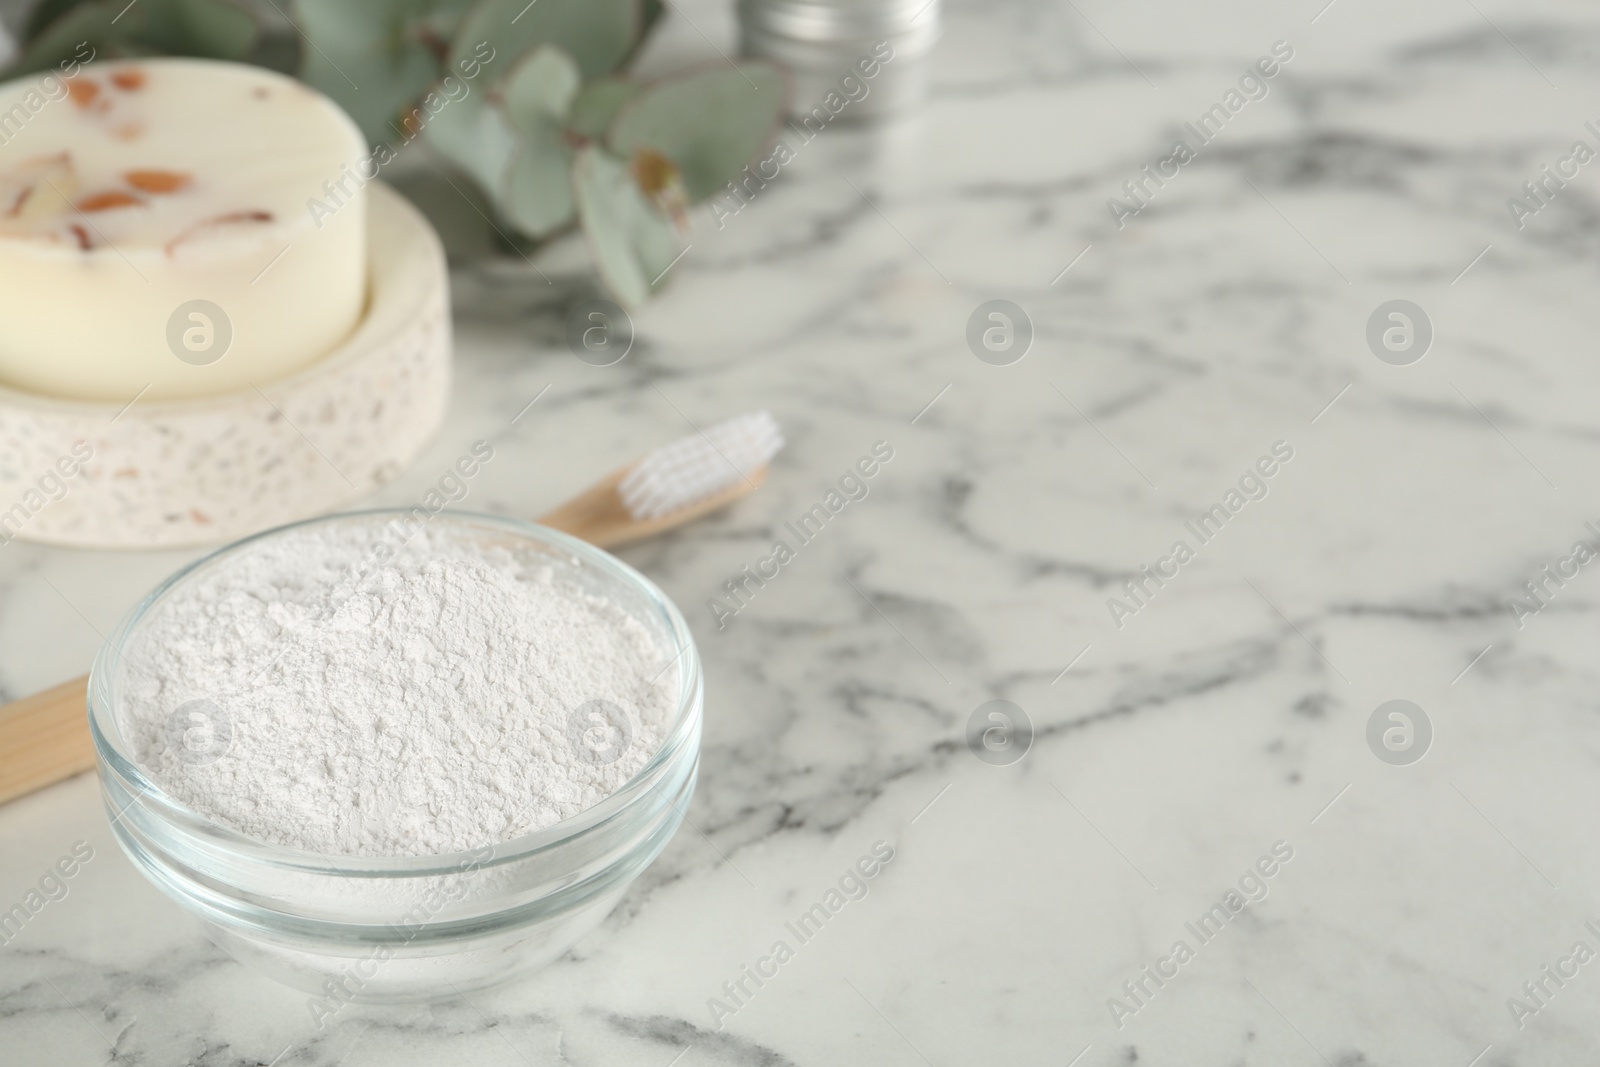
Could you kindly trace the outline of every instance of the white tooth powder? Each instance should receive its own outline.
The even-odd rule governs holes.
[[[328,854],[355,856],[420,856],[494,845],[572,817],[610,795],[643,767],[664,742],[677,710],[678,669],[648,629],[618,605],[582,590],[569,574],[475,539],[426,528],[401,545],[377,522],[316,524],[247,546],[173,591],[153,609],[123,660],[126,694],[118,718],[138,763],[174,798],[214,820],[261,841]],[[382,544],[396,550],[380,564]]]

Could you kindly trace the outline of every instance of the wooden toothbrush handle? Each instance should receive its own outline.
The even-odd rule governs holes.
[[[657,519],[637,520],[630,516],[616,488],[630,467],[616,471],[583,493],[537,519],[540,524],[562,531],[599,547],[610,549],[651,537],[709,514],[758,488],[766,479],[770,468],[763,466],[728,489]]]
[[[86,701],[88,680],[85,676],[0,707],[0,804],[94,767],[96,759],[89,730]]]

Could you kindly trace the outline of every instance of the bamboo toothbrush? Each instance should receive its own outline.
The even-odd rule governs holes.
[[[742,415],[654,450],[639,461],[612,474],[536,521],[604,548],[612,548],[660,534],[716,511],[759,487],[767,477],[769,461],[784,444],[778,424],[767,411]],[[94,767],[96,758],[89,731],[86,702],[87,676],[0,707],[0,804]]]

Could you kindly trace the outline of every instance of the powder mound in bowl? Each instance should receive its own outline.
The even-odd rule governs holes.
[[[677,714],[678,672],[656,634],[621,606],[582,587],[565,558],[519,552],[446,527],[425,529],[400,545],[378,522],[338,521],[299,528],[246,545],[180,583],[152,608],[131,639],[121,664],[126,694],[117,716],[137,762],[174,798],[223,825],[262,841],[327,854],[370,857],[433,855],[499,843],[568,819],[607,797],[641,769],[661,746]]]

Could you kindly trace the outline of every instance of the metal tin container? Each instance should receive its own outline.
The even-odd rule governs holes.
[[[792,115],[808,125],[877,118],[906,111],[920,105],[927,93],[930,53],[939,36],[940,0],[739,0],[741,46],[745,55],[767,57],[784,65],[794,77]]]

